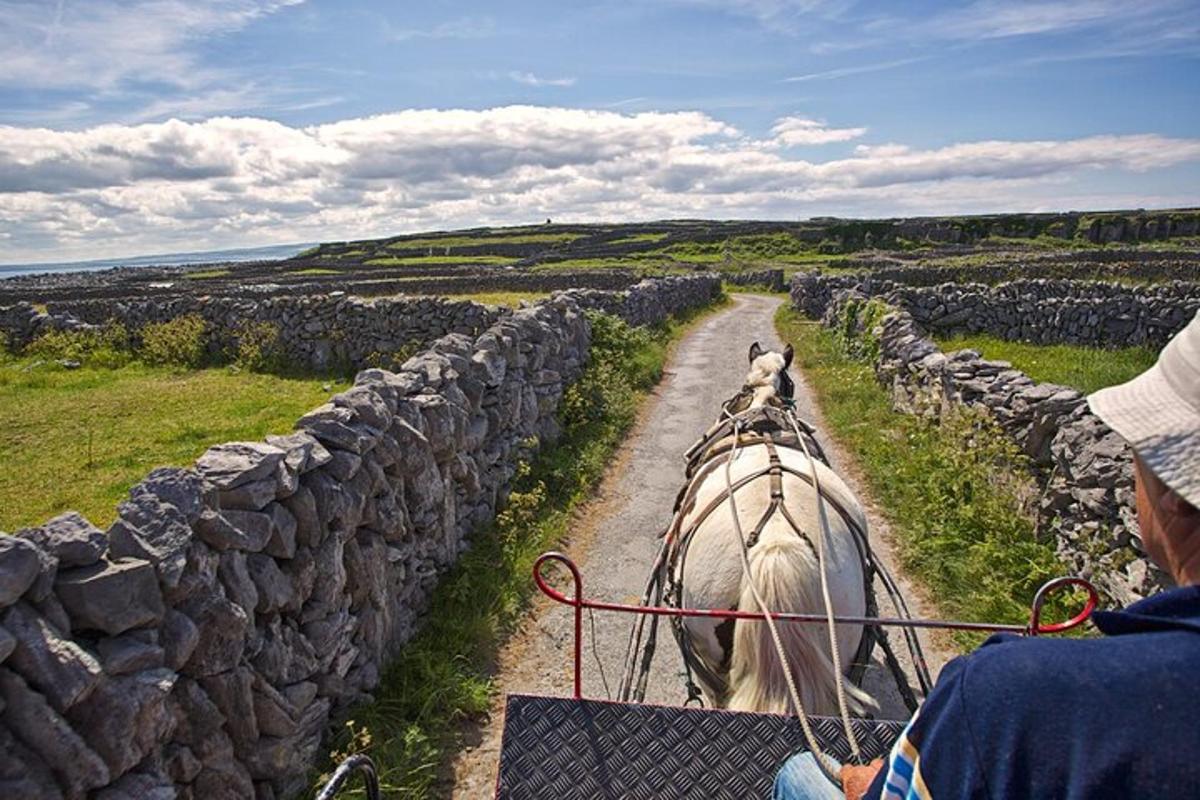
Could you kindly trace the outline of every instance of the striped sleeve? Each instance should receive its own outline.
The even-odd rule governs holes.
[[[888,800],[956,800],[986,796],[984,772],[979,767],[963,701],[962,684],[970,660],[970,656],[953,660],[945,666],[933,690],[896,741],[885,765],[864,797]]]
[[[921,773],[921,759],[919,751],[908,736],[918,719],[914,716],[893,747],[889,757],[880,797],[884,800],[932,800]]]

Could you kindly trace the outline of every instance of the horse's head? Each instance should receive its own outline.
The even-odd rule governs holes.
[[[773,352],[762,349],[758,342],[754,342],[749,349],[750,370],[747,376],[743,391],[750,394],[749,403],[744,407],[751,408],[767,405],[784,406],[793,399],[795,386],[787,371],[793,359],[794,350],[789,343],[782,353]]]

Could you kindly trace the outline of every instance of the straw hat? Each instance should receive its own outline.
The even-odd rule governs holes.
[[[1099,390],[1087,398],[1093,412],[1129,442],[1145,465],[1161,480],[1194,507],[1200,508],[1200,311],[1195,318],[1163,348],[1154,366],[1129,382]]]

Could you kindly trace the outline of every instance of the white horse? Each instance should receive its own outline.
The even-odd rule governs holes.
[[[867,521],[860,503],[839,476],[814,455],[810,461],[795,439],[770,433],[771,445],[750,434],[736,451],[727,483],[725,464],[730,437],[709,446],[699,459],[673,534],[678,538],[691,532],[681,557],[671,560],[671,577],[678,586],[678,601],[682,607],[759,611],[754,593],[744,573],[742,543],[726,497],[728,486],[749,479],[734,492],[741,535],[751,540],[748,548],[749,574],[767,608],[776,612],[825,613],[816,546],[823,530],[813,485],[790,470],[810,477],[814,469],[825,501],[828,536],[823,545],[829,592],[834,614],[862,616],[866,606],[864,566],[845,513],[866,537]],[[765,622],[722,620],[686,617],[679,632],[686,659],[689,651],[696,679],[711,706],[756,712],[793,713],[783,666]],[[826,623],[776,622],[801,701],[807,713],[836,714],[835,673]],[[750,369],[738,408],[785,407],[794,388],[786,372],[794,354],[790,345],[781,353],[763,351],[756,342],[750,349]],[[860,625],[838,624],[836,628],[841,667],[848,672],[865,631]],[[875,701],[846,681],[848,708],[860,714]],[[771,451],[775,451],[781,467],[771,478]],[[782,497],[771,514],[772,495],[781,489]]]

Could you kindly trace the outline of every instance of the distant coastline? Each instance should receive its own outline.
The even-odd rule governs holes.
[[[311,247],[314,243],[290,244],[220,250],[198,251],[69,262],[0,265],[0,279],[35,274],[98,271],[121,267],[174,266],[284,259],[295,255]]]

